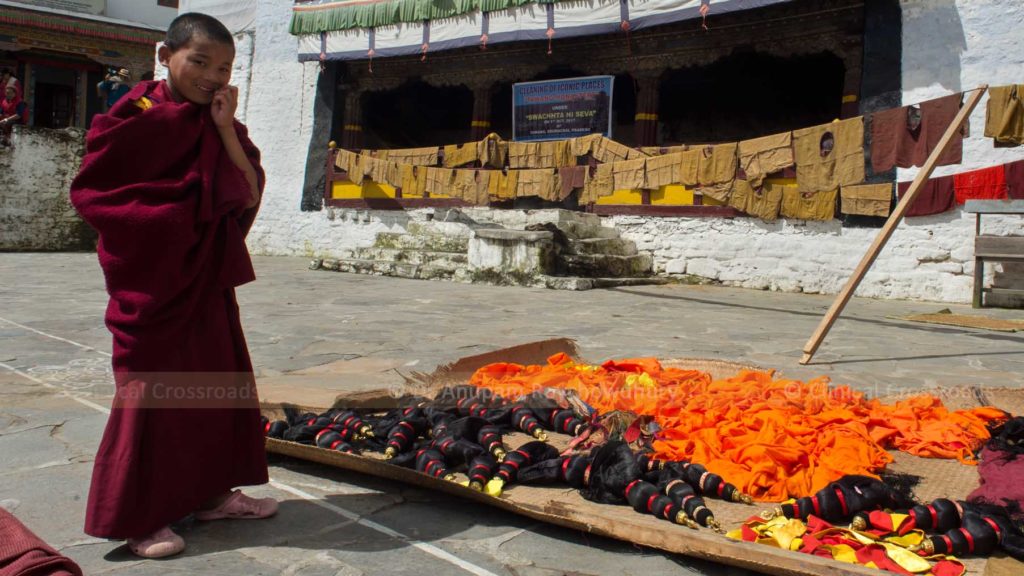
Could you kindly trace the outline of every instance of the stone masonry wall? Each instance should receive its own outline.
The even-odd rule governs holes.
[[[71,181],[77,173],[84,150],[84,132],[76,129],[55,130],[15,126],[12,147],[0,150],[0,250],[19,251],[55,251],[93,249],[95,245],[95,233],[84,223],[71,206],[68,195]]]
[[[676,275],[686,274],[738,287],[812,293],[838,293],[878,233],[878,229],[841,227],[838,221],[814,222],[780,220],[771,224],[752,218],[719,219],[703,218],[647,218],[618,215],[607,220],[621,231],[623,237],[634,241],[639,249],[653,252],[655,272]],[[897,229],[856,292],[858,296],[892,299],[907,299],[970,303],[974,268],[973,252],[974,216],[959,211],[939,215],[906,219]],[[1024,218],[984,217],[985,233],[1024,235]],[[988,266],[986,282],[991,282],[994,266]]]

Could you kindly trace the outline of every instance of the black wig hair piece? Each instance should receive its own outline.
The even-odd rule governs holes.
[[[520,470],[518,480],[521,484],[548,484],[562,482],[573,488],[582,489],[588,485],[590,477],[592,459],[589,455],[581,454],[576,454],[540,461]]]
[[[1024,417],[1014,417],[1006,421],[995,427],[992,431],[992,436],[985,446],[990,449],[1007,453],[1009,455],[1008,459],[1014,459],[1024,453]]]
[[[694,487],[698,494],[723,499],[729,501],[753,504],[752,498],[742,492],[734,485],[725,481],[721,476],[707,470],[704,465],[685,461],[669,462],[667,466],[675,469],[681,473],[683,478]]]
[[[501,460],[505,459],[506,451],[504,447],[502,434],[500,430],[497,426],[490,424],[481,427],[477,432],[476,442],[493,455],[496,459]]]
[[[698,492],[686,479],[680,467],[669,465],[665,469],[655,472],[657,479],[656,485],[659,490],[671,498],[686,514],[700,525],[720,531],[721,527],[711,510],[707,506],[703,498]]]
[[[385,453],[385,457],[392,457],[397,454],[408,450],[419,437],[424,433],[427,428],[427,421],[421,414],[402,420],[388,432]]]
[[[343,441],[348,442],[354,441],[354,432],[332,424],[324,425],[310,425],[300,424],[289,427],[283,434],[282,439],[303,444],[313,445],[317,445],[320,436],[329,432],[336,432]]]
[[[917,500],[915,493],[915,489],[921,481],[921,476],[912,474],[895,472],[883,472],[879,474],[882,481],[898,494],[907,502],[916,504]]]
[[[261,417],[261,419],[265,436],[272,438],[281,439],[284,433],[289,427],[288,421],[282,420],[277,420],[271,421],[265,417]]]
[[[468,416],[466,417],[459,417],[448,422],[440,432],[435,428],[435,437],[448,436],[458,439],[464,439],[476,442],[476,440],[480,429],[489,425],[488,421],[479,417]]]
[[[1001,549],[1017,560],[1024,560],[1024,536],[1005,514],[980,514],[972,510],[964,512],[960,527],[949,530],[941,535],[931,536],[918,547],[928,554],[950,554],[958,556],[988,556],[997,550]]]
[[[382,416],[377,418],[370,418],[370,422],[374,437],[382,438],[386,438],[390,432],[398,423],[404,419],[414,418],[423,416],[423,409],[414,406],[392,409]]]
[[[318,447],[353,454],[359,453],[343,436],[342,434],[330,428],[326,428],[316,435],[315,442]]]
[[[478,491],[482,491],[486,485],[496,473],[498,469],[498,462],[493,455],[483,452],[474,458],[470,463],[468,467],[467,474],[469,478],[469,487],[474,490]]]
[[[634,454],[627,444],[620,440],[614,440],[603,445],[592,452],[593,459],[591,470],[589,485],[581,491],[582,496],[589,500],[602,503],[622,503],[625,498],[624,491],[627,485],[641,477],[640,468],[637,464]]]
[[[325,415],[330,417],[332,422],[346,428],[352,428],[358,437],[373,437],[374,433],[371,426],[364,421],[360,415],[351,410],[343,410],[336,409],[328,411]]]
[[[586,426],[585,422],[577,417],[573,410],[559,406],[557,402],[540,390],[520,398],[520,403],[527,405],[533,412],[535,416],[543,427],[549,430],[573,436],[577,436]]]
[[[416,470],[436,478],[443,478],[451,480],[452,476],[448,471],[443,454],[436,449],[428,448],[418,450],[416,458]]]
[[[939,498],[928,504],[915,505],[909,508],[908,513],[912,521],[912,526],[928,532],[946,532],[960,526],[963,513],[963,508],[960,503],[946,498]]]
[[[508,453],[499,466],[494,478],[501,480],[503,484],[510,484],[517,481],[519,471],[536,462],[554,459],[558,457],[558,450],[543,441],[532,441],[525,444],[518,449]]]
[[[568,409],[554,408],[533,408],[533,412],[544,427],[554,431],[572,436],[578,436],[586,427],[586,423],[576,417],[574,412]]]
[[[513,428],[519,430],[540,440],[546,440],[547,436],[532,409],[524,403],[514,403],[510,409],[510,417]]]
[[[651,453],[642,451],[635,452],[636,463],[640,468],[642,473],[645,477],[656,478],[662,470],[666,467],[667,461],[663,460],[655,459]]]
[[[423,409],[423,415],[427,418],[429,429],[429,433],[434,437],[439,437],[447,433],[447,427],[459,417],[452,411],[437,409],[431,406],[425,406]]]
[[[570,457],[566,456],[561,456],[555,458],[539,461],[524,467],[518,471],[517,480],[520,484],[552,484],[564,481],[562,473],[562,465],[568,463]]]
[[[443,410],[453,410],[463,416],[471,415],[483,417],[482,415],[469,412],[481,409],[485,410],[496,403],[500,404],[502,400],[489,389],[470,385],[459,385],[442,388],[435,397],[432,404],[435,408]]]
[[[447,463],[454,467],[465,465],[484,452],[484,448],[474,442],[467,440],[450,436],[446,436],[441,438],[435,438],[430,446],[442,453],[445,457]]]
[[[847,475],[829,484],[812,496],[799,498],[793,503],[780,505],[782,513],[788,518],[796,518],[806,520],[811,514],[830,522],[848,521],[859,512],[880,509],[905,509],[913,504],[880,480],[863,475]]]
[[[678,501],[660,491],[656,485],[638,478],[626,486],[624,494],[630,506],[639,513],[650,514],[677,524],[686,525],[693,528],[698,526],[687,515]]]

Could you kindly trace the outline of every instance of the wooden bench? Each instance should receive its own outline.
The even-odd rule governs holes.
[[[994,236],[982,234],[981,220],[983,214],[1014,214],[1024,216],[1024,200],[968,200],[965,205],[965,212],[976,213],[975,264],[973,297],[972,306],[978,309],[984,305],[983,294],[996,292],[1024,296],[1024,290],[1010,289],[984,288],[984,266],[986,262],[1024,262],[1024,236]]]

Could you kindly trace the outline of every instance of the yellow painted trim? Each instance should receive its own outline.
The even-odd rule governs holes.
[[[491,126],[491,122],[483,120],[473,120],[471,123],[471,127],[480,127],[487,128]]]
[[[345,125],[343,130],[352,131],[362,131],[362,127],[359,125]]]
[[[856,95],[844,95],[842,98],[842,102],[845,103],[850,103],[857,102],[858,100],[858,96]]]
[[[394,188],[386,184],[379,184],[365,179],[362,185],[357,185],[349,181],[337,181],[333,183],[332,190],[332,199],[338,199],[382,198],[396,198],[396,193]]]
[[[655,113],[639,113],[635,114],[635,121],[654,121],[658,119],[658,115]]]
[[[633,189],[635,190],[616,190],[610,195],[599,198],[595,204],[623,205],[624,204],[637,205],[642,204],[642,191]]]
[[[724,206],[728,204],[726,202],[722,202],[708,196],[702,196],[702,205],[713,206]]]
[[[693,191],[681,185],[667,185],[655,190],[651,190],[651,205],[693,205],[694,201],[694,195]]]

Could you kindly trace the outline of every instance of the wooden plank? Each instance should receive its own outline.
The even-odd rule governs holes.
[[[1024,214],[1024,200],[968,200],[965,204],[964,211],[969,213],[990,214]]]
[[[1018,253],[1014,254],[1000,253],[992,252],[994,253],[987,253],[983,255],[977,255],[976,259],[980,259],[989,262],[1017,262],[1024,261],[1024,254]]]
[[[988,85],[982,85],[973,92],[951,123],[922,168],[912,182],[907,192],[900,201],[832,305],[803,349],[804,354],[800,361],[800,365],[809,363],[814,354],[873,263],[920,192],[924,183],[930,176],[937,164],[939,158],[949,147],[954,137],[987,90]]]
[[[992,236],[983,236],[975,237],[975,257],[991,260],[997,260],[1000,258],[1009,258],[1014,259],[1024,257],[1024,237]]]
[[[1004,288],[998,288],[994,287],[985,289],[986,293],[1001,295],[1012,295],[1016,296],[1020,295],[1024,295],[1024,289]]]

